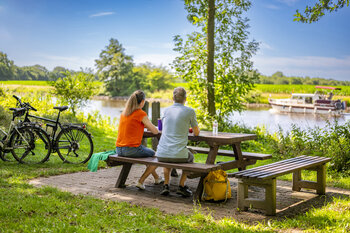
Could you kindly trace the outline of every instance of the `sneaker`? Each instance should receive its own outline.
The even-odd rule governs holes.
[[[183,196],[184,197],[190,197],[192,195],[192,191],[190,190],[188,186],[184,185],[186,186],[181,187],[183,186],[179,186],[178,191],[177,189],[176,193]]]
[[[145,185],[138,182],[138,185],[137,183],[136,187],[141,190],[145,190]]]
[[[170,185],[166,184],[162,186],[164,187],[163,188],[161,192],[159,193],[164,196],[165,196],[169,195],[170,191],[169,186]]]
[[[156,185],[164,183],[164,178],[160,176],[159,176],[157,180],[156,178],[154,184],[156,184]]]

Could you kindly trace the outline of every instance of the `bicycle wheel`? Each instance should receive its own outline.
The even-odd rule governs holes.
[[[81,163],[86,163],[90,158],[93,152],[93,143],[90,134],[85,130],[79,127],[72,126],[62,129],[58,135],[56,141],[56,150],[59,156],[64,162],[76,164]]]
[[[11,152],[16,160],[21,163],[32,164],[37,164],[42,163],[46,161],[50,155],[51,151],[51,146],[48,134],[40,127],[30,126],[24,126],[14,131],[10,139]]]

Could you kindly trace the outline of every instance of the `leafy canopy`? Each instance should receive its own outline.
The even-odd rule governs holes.
[[[94,82],[94,74],[87,74],[82,72],[72,73],[68,71],[63,73],[65,77],[58,79],[50,84],[54,87],[53,94],[57,96],[62,104],[68,104],[74,115],[76,115],[76,109],[84,106],[89,98],[93,96],[96,92],[98,88]]]
[[[313,7],[308,6],[307,5],[304,11],[304,14],[300,13],[298,9],[296,12],[294,21],[299,21],[305,23],[310,23],[318,21],[321,17],[325,15],[325,12],[333,12],[338,10],[344,7],[345,6],[349,7],[349,0],[318,0],[318,3],[317,1]]]
[[[244,98],[253,87],[253,83],[257,76],[251,60],[252,55],[255,54],[258,48],[258,43],[254,41],[248,41],[249,31],[248,19],[243,17],[243,13],[250,8],[252,2],[245,0],[238,1],[232,0],[217,0],[215,7],[215,28],[214,83],[209,83],[207,79],[207,57],[208,51],[207,47],[208,9],[208,2],[199,0],[189,1],[185,1],[185,8],[188,12],[188,20],[200,29],[188,35],[186,41],[178,35],[174,37],[175,46],[175,50],[182,55],[175,59],[173,65],[176,71],[176,75],[186,80],[189,84],[190,94],[187,99],[190,105],[197,109],[197,117],[204,124],[209,125],[212,119],[208,111],[208,102],[207,93],[211,84],[214,88],[214,96],[217,119],[222,122],[231,114],[233,110],[243,110],[243,106]]]

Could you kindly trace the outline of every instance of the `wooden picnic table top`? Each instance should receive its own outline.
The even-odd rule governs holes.
[[[192,141],[204,141],[208,143],[214,143],[218,145],[229,145],[242,142],[243,141],[249,140],[253,140],[257,138],[257,135],[253,134],[234,133],[230,133],[220,132],[218,134],[214,134],[210,131],[200,131],[200,133],[198,136],[194,136],[193,132],[188,134],[188,139]],[[145,131],[144,133],[144,137],[146,138],[151,137],[160,137],[161,135],[161,131],[157,134],[153,134],[153,133],[149,131]]]

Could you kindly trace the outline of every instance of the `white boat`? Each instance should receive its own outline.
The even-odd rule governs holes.
[[[344,113],[344,111],[346,108],[346,102],[339,99],[333,101],[333,90],[340,90],[340,88],[321,86],[316,86],[317,89],[321,89],[332,90],[328,94],[318,90],[313,94],[304,94],[292,93],[291,98],[285,99],[273,99],[269,98],[269,103],[272,107],[274,109],[280,112],[295,113],[303,113],[326,114],[339,115]]]

